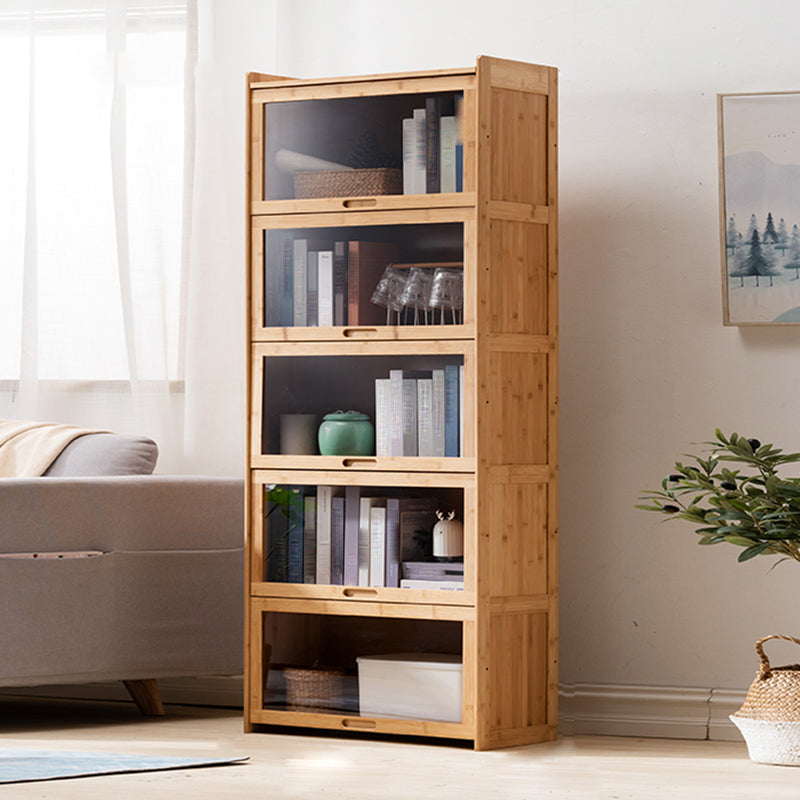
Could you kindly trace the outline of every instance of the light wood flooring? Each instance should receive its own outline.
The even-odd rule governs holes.
[[[107,703],[0,697],[0,743],[6,747],[98,750],[180,756],[250,756],[245,765],[16,784],[0,787],[0,797],[12,799],[41,798],[80,800],[136,798],[277,800],[303,798],[448,800],[570,798],[613,800],[645,800],[652,798],[707,800],[800,798],[800,768],[765,766],[750,762],[743,743],[576,736],[543,745],[477,753],[466,747],[417,742],[316,736],[305,734],[244,734],[239,710],[168,705],[166,718],[141,718],[130,703]]]

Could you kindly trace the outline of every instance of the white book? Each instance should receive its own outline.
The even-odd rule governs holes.
[[[416,185],[416,150],[417,146],[416,141],[416,127],[414,118],[407,118],[402,120],[403,188],[403,194],[414,194]]]
[[[441,192],[456,192],[456,116],[441,116],[440,121],[440,180]]]
[[[318,251],[318,325],[324,327],[333,326],[334,314],[333,265],[333,251]]]
[[[403,406],[402,402],[403,392],[403,370],[390,370],[389,377],[390,385],[388,409],[390,444],[390,455],[394,457],[403,455]]]
[[[402,456],[418,456],[417,390],[417,378],[403,377],[402,382],[401,414],[402,420]]]
[[[370,580],[370,513],[372,506],[380,502],[379,498],[361,497],[360,502],[359,524],[358,541],[358,586],[367,586],[371,585]]]
[[[386,507],[372,506],[369,513],[370,527],[370,586],[381,587],[385,585],[386,539]]]
[[[433,457],[434,453],[432,425],[432,405],[433,383],[432,378],[422,378],[417,380],[417,389],[418,453],[419,457]]]
[[[310,327],[314,327],[318,326],[318,251],[309,251],[307,255],[307,261],[306,284],[307,288],[306,297],[306,325]]]
[[[431,420],[434,457],[444,457],[445,453],[445,373],[443,369],[438,369],[432,371],[432,399]]]
[[[444,581],[417,579],[401,579],[400,584],[400,588],[414,589],[459,591],[463,591],[464,587],[463,581]]]
[[[316,563],[316,584],[331,584],[332,509],[333,487],[329,486],[317,486],[317,540]]]
[[[295,327],[307,325],[306,309],[307,287],[307,262],[308,242],[304,239],[295,239],[293,245],[293,323]]]
[[[375,379],[375,406],[376,410],[375,417],[376,456],[391,456],[391,429],[389,417],[390,413],[389,405],[390,391],[390,379]]]
[[[427,141],[426,120],[426,112],[424,108],[419,109],[414,109],[413,113],[416,135],[416,147],[415,160],[416,164],[415,175],[415,194],[425,194],[427,189],[426,184],[427,166],[426,139]]]

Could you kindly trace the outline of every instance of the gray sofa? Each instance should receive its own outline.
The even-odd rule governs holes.
[[[122,680],[144,714],[163,714],[156,679],[168,677],[241,674],[243,658],[243,481],[232,478],[152,476],[158,451],[149,439],[92,433],[71,441],[42,477],[0,479],[0,675],[0,688]]]

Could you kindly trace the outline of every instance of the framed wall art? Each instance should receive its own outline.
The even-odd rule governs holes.
[[[718,96],[722,273],[724,325],[800,324],[800,91],[754,94],[722,94]]]

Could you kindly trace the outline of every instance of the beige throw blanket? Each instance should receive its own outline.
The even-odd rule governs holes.
[[[69,443],[76,438],[86,434],[100,432],[69,425],[60,424],[0,419],[0,478],[41,476]]]

